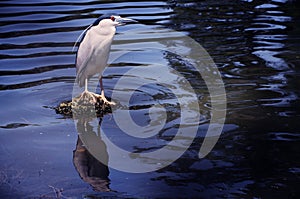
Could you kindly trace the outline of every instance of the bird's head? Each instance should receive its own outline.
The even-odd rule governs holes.
[[[137,21],[132,19],[126,18],[122,18],[121,16],[115,15],[107,15],[109,16],[99,18],[98,21],[98,22],[100,26],[120,26],[124,25],[128,23],[137,22]]]
[[[116,24],[116,26],[126,25],[128,23],[136,22],[138,21],[128,18],[123,18],[120,16],[111,15],[110,19]]]
[[[114,27],[119,26],[121,26],[131,22],[138,22],[138,21],[131,19],[127,18],[123,18],[117,15],[109,14],[105,14],[101,16],[86,28],[80,35],[76,41],[73,47],[73,50],[71,51],[74,51],[76,45],[79,41],[81,43],[87,32],[91,30],[91,29],[95,30],[99,33],[100,32],[105,35],[110,34],[115,34],[116,28]]]

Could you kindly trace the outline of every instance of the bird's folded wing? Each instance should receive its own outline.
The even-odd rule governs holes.
[[[86,70],[89,62],[90,62],[91,59],[93,54],[94,54],[95,49],[88,45],[86,47],[85,42],[82,42],[80,46],[79,47],[77,54],[76,61],[76,69],[77,77],[76,76],[77,82],[79,82],[82,87],[81,82],[84,82],[85,78],[88,78],[88,74],[86,74]]]

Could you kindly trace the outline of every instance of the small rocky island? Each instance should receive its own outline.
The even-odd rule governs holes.
[[[81,98],[74,98],[73,100],[65,101],[61,102],[58,106],[54,108],[57,114],[59,114],[63,115],[67,117],[74,117],[75,120],[78,117],[94,117],[95,115],[98,117],[102,117],[104,114],[112,112],[110,104],[106,103],[100,98],[97,99],[96,103],[92,102],[92,101]]]

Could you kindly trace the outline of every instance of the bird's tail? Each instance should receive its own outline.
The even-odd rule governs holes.
[[[83,75],[80,74],[82,73],[78,73],[76,77],[76,83],[80,86],[78,87],[83,87],[85,83],[85,79],[88,78],[83,76]]]

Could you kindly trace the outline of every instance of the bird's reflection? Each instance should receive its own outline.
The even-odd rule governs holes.
[[[73,153],[73,162],[76,169],[80,176],[83,180],[91,185],[95,191],[107,192],[110,191],[109,185],[110,181],[108,177],[109,175],[109,170],[107,165],[108,161],[108,155],[105,143],[102,140],[100,136],[100,129],[101,119],[99,123],[97,135],[88,121],[81,119],[77,121],[77,129],[79,134],[88,134],[89,137],[90,135],[97,145],[97,148],[100,149],[98,154],[102,157],[101,161],[105,161],[103,163],[96,159],[87,149],[84,145],[79,135],[77,141],[76,148]]]

